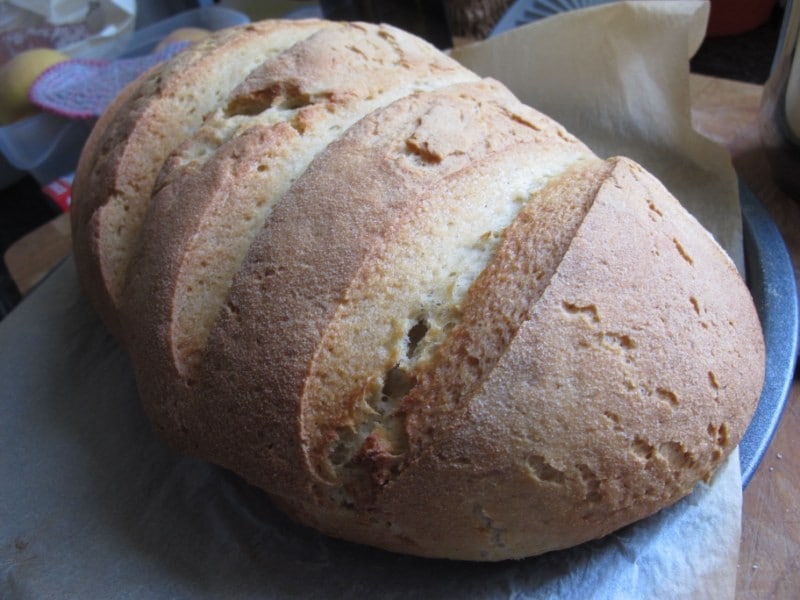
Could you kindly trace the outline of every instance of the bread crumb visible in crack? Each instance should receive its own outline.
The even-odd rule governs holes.
[[[604,497],[601,487],[601,481],[593,470],[587,464],[578,464],[576,467],[584,484],[585,494],[585,501],[589,503],[598,503],[602,501]]]

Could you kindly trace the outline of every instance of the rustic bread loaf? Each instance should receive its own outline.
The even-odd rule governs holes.
[[[219,34],[134,83],[95,128],[75,177],[75,261],[90,297],[131,355],[144,406],[156,429],[176,448],[228,467],[260,487],[294,518],[333,536],[422,556],[490,561],[534,555],[596,538],[672,504],[710,476],[740,440],[757,402],[764,377],[764,350],[759,323],[746,287],[723,250],[660,183],[628,158],[601,159],[554,121],[521,103],[498,82],[479,78],[424,42],[390,26],[315,22],[262,22]]]

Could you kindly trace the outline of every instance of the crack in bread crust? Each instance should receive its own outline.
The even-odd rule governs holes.
[[[475,556],[506,555],[508,548],[526,546],[528,553],[574,545],[603,535],[650,514],[687,494],[697,480],[707,478],[738,442],[749,418],[741,405],[754,407],[762,383],[742,376],[739,366],[744,351],[724,332],[735,325],[718,322],[714,333],[686,316],[693,311],[687,299],[693,290],[714,304],[713,313],[729,315],[741,333],[758,341],[758,323],[748,306],[746,287],[726,284],[739,279],[731,262],[693,219],[678,218],[683,209],[654,179],[629,160],[613,159],[610,176],[606,178],[539,301],[534,306],[498,362],[458,414],[442,415],[445,428],[401,475],[385,485],[376,501],[380,513],[395,514],[407,503],[433,492],[433,486],[465,492],[485,479],[493,480],[495,499],[472,493],[470,500],[481,503],[505,534],[502,545],[489,550],[475,547]],[[419,542],[433,523],[447,528],[458,522],[480,523],[466,510],[432,504],[422,520],[402,530]],[[695,255],[716,255],[720,262],[689,265],[679,256],[665,254],[657,261],[642,260],[656,248],[669,249],[676,234]],[[635,344],[633,361],[616,347],[604,347],[597,330],[624,332]],[[711,370],[738,385],[720,405],[712,386],[695,386]],[[679,406],[665,404],[657,395],[642,395],[639,387],[666,387],[683,400]],[[648,301],[653,286],[674,277],[676,282],[657,304]],[[655,232],[650,227],[648,199],[667,215]],[[564,304],[595,307],[591,317],[563,309]],[[522,511],[531,517],[517,524],[507,517]],[[687,352],[688,348],[705,348],[698,356]],[[672,377],[676,371],[688,375],[679,382]],[[425,428],[431,423],[420,417],[417,426]],[[714,415],[709,423],[697,411]],[[735,440],[729,436],[732,429],[739,431]],[[731,295],[716,293],[723,286]],[[436,480],[424,477],[436,471]],[[681,335],[686,345],[674,342]]]
[[[259,113],[237,123],[238,130],[205,164],[194,160],[185,167],[162,171],[163,187],[153,201],[154,214],[147,220],[154,228],[143,235],[146,244],[152,236],[159,251],[153,271],[168,272],[177,255],[182,269],[174,276],[174,286],[164,291],[163,302],[173,302],[171,348],[179,375],[190,378],[200,366],[207,336],[250,244],[267,219],[272,209],[317,154],[363,116],[399,98],[463,81],[476,80],[476,76],[444,57],[432,61],[427,45],[412,37],[381,27],[364,31],[360,27],[344,26],[320,31],[260,67],[231,96],[258,95],[259,85],[271,91],[289,81],[297,102],[290,96],[272,97],[259,108]],[[171,248],[168,239],[176,237],[174,221],[193,221],[193,230],[186,242]],[[344,40],[370,48],[368,52],[355,54],[343,47]],[[164,195],[197,197],[192,203],[159,200]],[[405,67],[387,72],[385,65],[401,56]],[[324,63],[310,67],[302,56],[325,56]],[[129,294],[135,306],[138,302],[135,282]],[[203,196],[193,193],[199,188],[207,190]],[[140,274],[145,279],[153,276],[152,271]],[[191,144],[186,144],[183,152],[191,152]],[[158,211],[162,205],[171,211]],[[364,37],[354,37],[354,30]]]
[[[592,158],[583,146],[565,143],[558,151],[553,141],[539,136],[506,151],[494,153],[453,174],[425,192],[389,231],[380,250],[368,258],[347,293],[347,299],[333,316],[308,379],[303,421],[309,439],[317,440],[308,453],[338,486],[370,488],[363,475],[381,485],[428,443],[407,419],[413,405],[421,405],[416,423],[427,420],[425,431],[437,427],[434,413],[446,422],[458,408],[455,398],[451,402],[444,381],[466,386],[472,371],[463,369],[464,361],[490,370],[492,356],[498,356],[525,314],[501,310],[516,302],[526,308],[534,288],[529,277],[543,287],[575,229],[558,220],[571,217],[577,222],[588,207],[573,184],[569,201],[547,192],[549,178],[569,179],[569,166]],[[516,252],[508,236],[534,212],[542,225],[529,235],[537,240],[535,259]],[[498,264],[519,260],[521,268],[536,268],[537,272],[507,278],[526,292],[491,281]],[[484,356],[466,354],[456,342],[465,328],[488,347]],[[471,314],[471,297],[490,294],[485,288],[491,287],[499,294],[477,318]],[[409,331],[422,322],[426,330],[409,357]],[[494,334],[505,326],[501,339],[492,345]],[[540,158],[543,145],[549,147],[548,160]],[[557,244],[548,244],[548,236],[561,235]],[[331,453],[336,455],[335,465],[325,465]],[[339,403],[339,416],[330,410]],[[431,369],[445,374],[431,376]],[[342,373],[338,382],[333,374]],[[505,271],[499,283],[506,281]]]
[[[456,172],[477,159],[518,143],[523,134],[540,138],[543,146],[560,130],[550,120],[521,105],[497,82],[486,81],[451,86],[439,91],[409,96],[365,117],[315,160],[275,209],[256,240],[228,298],[228,310],[223,312],[211,334],[205,376],[212,390],[222,385],[257,386],[265,396],[279,394],[296,399],[282,406],[249,408],[269,411],[269,437],[279,441],[278,448],[300,448],[307,442],[289,441],[296,429],[278,425],[296,419],[302,403],[299,397],[310,384],[307,375],[328,322],[347,295],[348,285],[370,252],[384,240],[388,227],[409,210],[420,193],[447,174]],[[412,136],[434,142],[453,130],[473,132],[469,143],[446,155],[439,161],[421,165],[407,156],[405,140]],[[539,121],[546,134],[515,120],[507,120],[507,127],[495,119],[497,104],[514,106],[531,121]],[[242,423],[238,438],[230,442],[245,447],[259,435],[251,420]],[[216,350],[235,345],[242,351],[236,355],[238,374],[231,375],[230,355]],[[267,371],[248,361],[257,358],[272,365]],[[309,477],[298,473],[298,485],[308,486]],[[576,153],[589,152],[573,138]],[[282,345],[272,346],[270,339],[284,339]],[[446,108],[454,118],[441,118]],[[371,173],[369,178],[360,177],[360,172]],[[302,265],[315,265],[309,272]],[[324,403],[319,403],[321,413],[326,410]],[[358,163],[358,172],[348,168]],[[299,268],[285,269],[291,263]]]

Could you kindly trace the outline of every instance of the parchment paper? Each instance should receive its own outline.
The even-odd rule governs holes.
[[[509,31],[483,42],[453,50],[452,56],[480,74],[501,80],[522,100],[558,120],[603,157],[622,155],[631,156],[656,175],[715,236],[742,269],[742,238],[736,178],[727,152],[691,128],[688,61],[703,40],[709,9],[708,2],[675,0],[645,1],[605,5],[564,13]]]
[[[173,454],[154,436],[140,407],[128,359],[106,332],[77,285],[73,262],[69,258],[0,325],[0,598],[378,598],[726,598],[734,595],[741,518],[741,482],[736,452],[708,485],[700,483],[693,494],[658,514],[603,539],[573,549],[524,560],[490,564],[459,563],[400,556],[328,538],[290,522],[266,502],[261,493],[228,472],[207,463]],[[541,100],[574,132],[584,135],[601,153],[637,150],[635,139],[643,136],[645,153],[629,153],[678,185],[678,196],[687,200],[735,253],[740,251],[733,174],[717,149],[688,132],[687,53],[698,41],[687,32],[702,27],[708,11],[701,5],[677,2],[573,13],[535,26],[529,33],[515,32],[527,48],[517,49],[513,39],[498,39],[505,58],[490,57],[479,68],[498,66],[497,78],[523,69],[522,86],[541,93]],[[569,64],[584,65],[562,101],[554,90],[570,79],[563,71]],[[578,55],[605,63],[600,88]],[[599,99],[604,92],[618,93],[624,120]],[[668,120],[669,127],[639,120],[648,117]],[[595,43],[619,49],[619,55],[591,47]],[[604,129],[612,134],[611,144],[605,142]],[[633,68],[638,77],[619,74]],[[635,85],[623,94],[618,86]],[[540,65],[561,62],[561,68]]]

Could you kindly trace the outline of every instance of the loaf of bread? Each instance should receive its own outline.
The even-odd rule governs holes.
[[[227,467],[255,485],[295,519],[330,535],[406,554],[473,560],[500,560],[534,555],[596,539],[679,500],[712,474],[740,440],[758,400],[764,377],[764,349],[760,326],[748,290],[723,249],[654,177],[628,158],[601,159],[555,121],[521,103],[499,82],[479,77],[421,40],[389,26],[315,21],[263,22],[217,33],[132,83],[96,125],[81,157],[74,188],[73,226],[75,263],[88,296],[131,357],[145,410],[157,431],[175,448]]]

